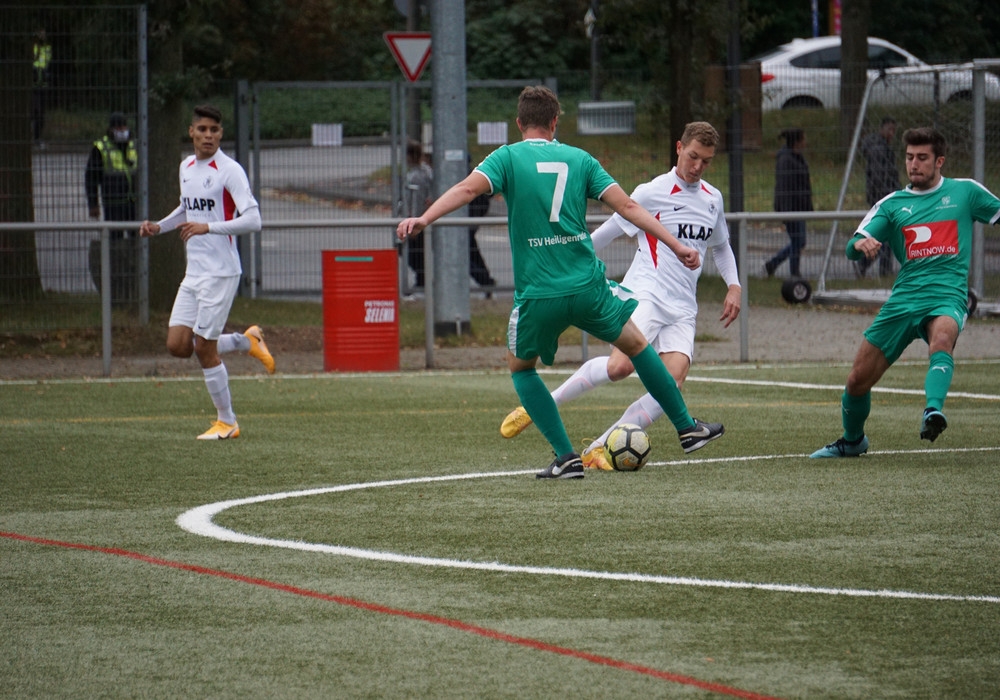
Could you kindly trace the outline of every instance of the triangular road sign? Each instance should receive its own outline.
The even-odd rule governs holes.
[[[424,32],[385,32],[383,36],[399,66],[407,79],[411,82],[417,82],[431,55],[431,34]]]

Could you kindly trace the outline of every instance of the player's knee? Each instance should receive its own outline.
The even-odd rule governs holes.
[[[630,376],[635,369],[631,362],[627,357],[615,355],[608,363],[607,371],[609,379],[613,382],[617,382]]]

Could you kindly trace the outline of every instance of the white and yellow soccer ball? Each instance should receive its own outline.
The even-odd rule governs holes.
[[[606,439],[605,448],[613,469],[620,471],[635,471],[642,468],[648,460],[651,450],[649,435],[638,424],[624,423],[615,427]]]

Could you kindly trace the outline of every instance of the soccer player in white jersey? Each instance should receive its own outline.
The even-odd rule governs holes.
[[[202,440],[218,440],[239,437],[240,431],[232,404],[227,370],[219,354],[236,351],[247,352],[261,362],[270,374],[276,367],[258,326],[252,326],[243,333],[222,333],[242,274],[235,236],[261,230],[261,220],[258,206],[243,168],[219,149],[223,131],[221,111],[212,106],[195,107],[189,133],[196,153],[182,161],[179,171],[181,196],[179,207],[156,223],[143,221],[139,235],[150,236],[176,229],[185,245],[187,262],[185,275],[177,292],[168,327],[167,348],[171,355],[184,358],[197,354],[209,393],[217,410],[217,419],[207,431],[197,437]]]
[[[812,453],[811,458],[856,457],[868,451],[869,444],[864,425],[871,411],[871,389],[910,344],[919,337],[928,344],[929,365],[924,379],[925,405],[918,436],[932,442],[948,427],[943,408],[954,370],[953,350],[967,319],[968,279],[973,241],[973,222],[996,224],[1000,218],[1000,200],[975,180],[944,178],[941,173],[946,153],[946,139],[932,127],[909,129],[903,135],[908,186],[880,199],[864,218],[845,248],[848,259],[874,261],[883,245],[890,246],[901,267],[888,298],[863,336],[841,398],[842,437]]]
[[[708,122],[691,122],[676,145],[677,167],[636,188],[631,197],[649,211],[679,240],[698,251],[701,261],[710,247],[717,266],[728,288],[720,319],[726,328],[738,317],[741,306],[741,292],[735,258],[730,246],[721,193],[701,178],[714,157],[719,140],[718,132]],[[631,318],[656,350],[678,387],[682,387],[688,373],[693,355],[697,310],[696,287],[703,266],[688,270],[654,238],[615,214],[591,235],[596,251],[623,234],[637,238],[638,250],[622,284],[640,302]],[[609,356],[595,357],[585,363],[551,395],[558,405],[574,399],[597,386],[629,377],[634,368],[628,357],[615,347]],[[582,460],[587,468],[612,469],[603,446],[608,435],[620,423],[633,423],[645,428],[664,414],[658,403],[647,393],[634,402],[617,421],[583,451]],[[522,432],[532,421],[521,406],[507,416],[501,427],[501,435],[510,438]]]

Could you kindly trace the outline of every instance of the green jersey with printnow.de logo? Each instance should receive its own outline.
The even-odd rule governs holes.
[[[854,242],[866,234],[889,246],[901,264],[891,295],[895,303],[904,298],[920,304],[930,299],[954,299],[964,306],[968,290],[968,279],[973,239],[973,221],[994,224],[1000,219],[1000,200],[982,185],[971,179],[942,178],[936,187],[926,191],[914,191],[909,186],[886,196],[870,210],[847,245],[847,257],[859,260],[863,255],[854,248]]]
[[[593,156],[580,149],[544,139],[528,139],[514,144],[502,146],[487,156],[476,169],[490,180],[493,193],[502,192],[508,208],[508,230],[512,253],[516,300],[567,296],[591,287],[597,282],[605,284],[605,266],[595,254],[586,221],[588,199],[598,200],[615,181]]]

